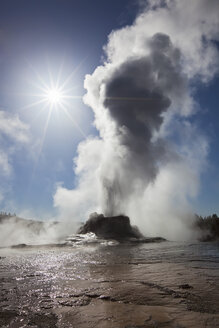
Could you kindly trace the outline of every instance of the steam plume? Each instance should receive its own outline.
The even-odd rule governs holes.
[[[218,69],[218,51],[212,40],[218,38],[219,17],[218,19],[219,4],[217,0],[196,0],[189,4],[186,0],[168,0],[164,1],[148,1],[142,13],[138,16],[133,24],[111,33],[105,49],[106,59],[103,65],[96,68],[92,75],[87,75],[84,83],[87,93],[84,100],[94,111],[95,125],[99,133],[99,138],[89,138],[78,146],[78,156],[75,160],[76,168],[75,172],[79,177],[77,189],[69,190],[63,187],[58,187],[53,202],[60,210],[61,215],[69,218],[75,217],[77,221],[88,216],[90,212],[99,211],[107,215],[127,214],[138,225],[145,234],[157,234],[173,239],[190,237],[191,198],[196,196],[199,189],[200,174],[205,164],[208,147],[207,140],[188,119],[197,111],[197,106],[192,96],[194,81],[198,79],[206,83],[214,76]]]

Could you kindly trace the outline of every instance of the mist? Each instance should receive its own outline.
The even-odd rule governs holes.
[[[66,236],[66,231],[62,235],[62,226],[56,222],[48,221],[39,221],[28,219],[23,219],[19,217],[13,215],[5,214],[0,214],[0,247],[5,247],[25,244],[30,245],[40,245],[52,243],[59,241],[64,236]]]
[[[196,237],[192,228],[194,208],[192,202],[197,196],[201,186],[201,174],[206,167],[209,146],[207,137],[194,122],[196,112],[202,109],[193,96],[197,82],[208,84],[218,71],[218,50],[213,40],[218,40],[218,32],[219,20],[218,16],[219,4],[216,0],[197,0],[187,6],[187,0],[167,0],[165,1],[148,1],[132,25],[113,31],[108,38],[108,42],[104,47],[105,58],[103,64],[97,67],[93,73],[85,77],[84,86],[87,91],[83,101],[92,108],[94,115],[94,124],[99,133],[99,137],[89,137],[78,145],[78,154],[74,161],[78,184],[75,189],[68,189],[63,186],[58,187],[54,196],[54,206],[59,210],[59,217],[70,221],[74,227],[75,222],[87,219],[91,212],[98,212],[109,216],[123,214],[129,216],[132,224],[136,224],[145,236],[158,235],[173,240],[187,240]]]

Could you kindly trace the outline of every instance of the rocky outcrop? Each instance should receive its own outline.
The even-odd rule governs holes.
[[[131,226],[129,217],[123,215],[108,217],[106,217],[102,214],[95,213],[90,215],[90,217],[83,226],[81,226],[78,232],[80,234],[85,234],[91,232],[95,233],[99,237],[107,239],[125,239],[134,238],[139,239],[144,237],[139,231],[137,227]]]

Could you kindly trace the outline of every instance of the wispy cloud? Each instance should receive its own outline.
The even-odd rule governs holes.
[[[10,114],[2,110],[0,112],[0,169],[1,183],[0,187],[1,193],[0,201],[4,200],[4,195],[9,189],[9,181],[12,175],[13,171],[13,167],[15,163],[13,161],[13,156],[18,150],[19,152],[20,147],[27,146],[30,141],[30,134],[29,127],[26,123],[22,122],[20,118],[16,115]]]
[[[10,140],[16,143],[24,144],[29,142],[30,138],[29,133],[29,126],[25,123],[21,121],[18,115],[16,115],[10,114],[4,111],[0,111],[0,138],[5,137],[5,136],[9,138],[10,138]]]

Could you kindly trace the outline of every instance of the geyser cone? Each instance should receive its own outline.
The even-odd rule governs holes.
[[[82,227],[79,229],[78,233],[85,234],[91,232],[95,233],[99,237],[110,239],[125,239],[134,238],[138,239],[144,237],[139,231],[137,227],[131,226],[129,217],[123,215],[113,216],[106,217],[102,214],[93,213]]]

